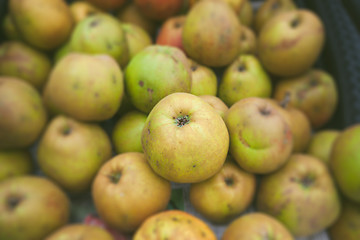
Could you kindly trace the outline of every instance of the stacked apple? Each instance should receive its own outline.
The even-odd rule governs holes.
[[[357,150],[360,143],[360,124],[335,129],[327,128],[339,102],[335,79],[325,70],[315,67],[325,43],[325,30],[321,19],[311,10],[297,8],[291,0],[264,0],[256,10],[249,0],[133,0],[94,0],[66,2],[62,0],[9,0],[8,13],[1,25],[7,38],[0,47],[0,239],[131,239],[243,239],[256,236],[260,239],[291,239],[310,236],[325,231],[331,239],[360,239],[360,155]],[[80,223],[71,221],[72,200],[88,194],[96,210]],[[192,209],[170,209],[174,186],[180,186],[184,189],[186,204]]]

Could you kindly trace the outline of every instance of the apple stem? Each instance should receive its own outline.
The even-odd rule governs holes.
[[[290,92],[286,92],[284,97],[280,103],[279,104],[281,107],[285,109],[285,107],[286,109],[289,103],[291,98],[289,97],[291,97],[291,93]]]

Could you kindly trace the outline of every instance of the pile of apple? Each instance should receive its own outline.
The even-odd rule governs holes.
[[[0,240],[113,239],[262,239],[285,240],[310,236],[325,231],[332,240],[360,240],[360,123],[340,129],[326,128],[339,104],[336,81],[327,71],[314,67],[323,49],[326,33],[321,19],[312,11],[298,8],[291,0],[265,0],[255,9],[250,0],[92,0],[67,2],[63,0],[9,0],[7,14],[0,25],[7,39],[0,44]],[[92,197],[97,217],[74,223],[70,221],[71,200],[87,194]],[[174,183],[188,187],[188,198],[197,215],[182,209],[169,209]],[[226,226],[221,234],[214,229],[218,226]]]

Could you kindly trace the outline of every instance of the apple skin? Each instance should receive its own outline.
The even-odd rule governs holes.
[[[120,8],[125,4],[127,0],[86,0],[86,1],[95,6],[103,10],[108,11],[113,11]]]
[[[217,93],[218,83],[217,77],[214,71],[210,68],[200,64],[193,60],[189,59],[190,66],[192,78],[191,86],[191,90],[190,93],[196,95],[196,96],[207,95],[211,95],[216,96]]]
[[[163,45],[167,45],[177,47],[183,51],[184,51],[182,41],[182,35],[183,27],[186,17],[185,15],[180,15],[178,16],[174,16],[169,18],[164,21],[160,28],[156,37],[156,44]]]
[[[242,99],[250,97],[254,97],[269,98],[272,92],[272,85],[271,80],[267,73],[263,68],[259,60],[253,55],[247,54],[243,54],[238,56],[232,64],[227,67],[220,81],[218,93],[219,97],[223,100],[225,104],[230,107],[236,102]]]
[[[356,240],[360,239],[360,204],[352,202],[344,198],[342,204],[342,209],[340,215],[334,224],[331,225],[327,230],[328,235],[331,240],[344,240],[342,239],[351,240]]]
[[[98,8],[88,1],[76,1],[70,3],[69,6],[71,13],[75,22],[75,24],[79,23],[79,22],[87,17],[97,13],[105,13],[100,9]]]
[[[0,44],[0,75],[16,77],[20,79],[24,80],[34,86],[37,90],[41,91],[46,81],[51,70],[52,64],[48,56],[42,52],[23,43],[18,41],[7,41]]]
[[[258,186],[256,201],[256,209],[272,216],[282,222],[295,237],[306,237],[317,233],[324,230],[335,222],[340,213],[341,205],[338,193],[335,184],[327,167],[322,161],[310,155],[297,153],[291,155],[288,161],[282,168],[275,172],[262,177]]]
[[[114,240],[112,236],[105,230],[100,227],[96,226],[85,225],[85,224],[74,223],[72,224],[68,224],[58,229],[45,238],[45,240],[72,240],[76,239],[97,240]]]
[[[225,103],[219,98],[215,96],[209,95],[201,95],[200,98],[211,105],[222,118],[224,119],[225,115],[225,112],[229,109]]]
[[[341,131],[336,129],[324,129],[317,131],[313,134],[311,138],[308,146],[306,150],[306,153],[314,156],[325,162],[328,166],[330,159],[331,153],[333,146],[333,144],[335,140],[339,135]]]
[[[264,239],[281,240],[294,240],[294,238],[285,226],[279,221],[273,217],[267,214],[260,212],[251,212],[253,213],[248,213],[241,216],[231,222],[224,231],[221,240],[228,240],[247,239],[260,240]]]
[[[155,21],[163,21],[171,17],[176,15],[180,10],[182,7],[183,0],[134,0],[135,5],[138,7],[139,11],[143,13],[146,17]]]
[[[38,164],[43,173],[50,178],[69,193],[74,195],[78,195],[90,189],[93,180],[98,170],[104,162],[110,159],[112,155],[112,148],[110,139],[104,129],[94,123],[84,123],[62,115],[58,115],[50,121],[39,141],[37,149],[37,156]]]
[[[227,223],[245,211],[250,205],[254,197],[255,193],[256,182],[255,175],[242,170],[238,165],[229,158],[224,164],[221,170],[212,177],[204,181],[197,183],[193,183],[190,185],[189,196],[190,203],[193,205],[194,209],[207,219],[214,223],[219,224]]]
[[[292,1],[294,0],[265,0],[260,6],[257,11],[254,17],[254,28],[257,33],[261,30],[261,29],[271,18],[277,14],[282,12],[289,11],[297,9],[296,4]]]
[[[239,165],[243,169],[251,173],[262,174],[268,174],[280,168],[285,164],[293,149],[293,136],[290,128],[283,116],[279,112],[267,99],[255,97],[250,97],[241,100],[232,105],[225,114],[225,122],[230,134],[230,154]]]
[[[197,96],[187,93],[174,93],[162,99],[152,110],[148,116],[142,134],[142,144],[145,155],[150,165],[157,174],[171,181],[181,183],[188,183],[199,182],[209,178],[219,171],[226,159],[229,146],[229,133],[223,120],[213,107]]]
[[[129,55],[129,60],[130,60],[138,53],[145,48],[151,45],[152,45],[152,41],[151,37],[145,30],[138,26],[134,24],[130,23],[122,23],[122,27],[125,34],[126,39],[128,47]]]
[[[134,240],[158,240],[160,235],[162,239],[175,240],[197,239],[212,240],[217,240],[216,236],[212,229],[201,219],[181,210],[167,210],[162,212],[155,214],[146,219],[143,223],[137,230],[134,235]]]
[[[30,152],[27,150],[18,149],[20,150],[0,150],[0,163],[1,167],[0,172],[0,181],[17,176],[25,175],[33,173],[34,169],[34,166]]]
[[[168,95],[175,92],[190,92],[191,88],[191,75],[188,61],[184,53],[179,49],[175,47],[158,45],[151,45],[139,52],[129,63],[125,71],[125,86],[127,95],[134,106],[139,110],[145,113],[149,113],[154,106],[163,98]]]
[[[304,9],[279,13],[268,21],[261,30],[258,35],[257,48],[259,58],[267,71],[275,75],[283,77],[289,77],[302,74],[312,67],[322,51],[325,39],[325,30],[322,21],[314,12]]]
[[[273,98],[279,101],[283,100],[286,94],[290,94],[289,106],[297,108],[304,112],[309,119],[313,129],[316,130],[322,127],[330,120],[334,113],[338,104],[338,98],[339,98],[335,81],[333,77],[326,71],[319,69],[312,69],[296,77],[284,78],[274,84]]]
[[[116,153],[135,152],[143,152],[142,148],[141,139],[141,135],[148,115],[138,111],[134,110],[124,114],[115,124],[114,128],[112,131],[112,140]]]
[[[65,56],[53,67],[52,71],[43,91],[43,100],[46,105],[48,110],[53,114],[57,114],[62,113],[80,121],[90,121],[94,122],[107,120],[114,116],[120,106],[124,92],[124,83],[122,70],[113,58],[107,55],[94,55],[79,53],[70,53]]]
[[[330,168],[333,174],[335,180],[341,192],[349,199],[357,203],[360,203],[360,156],[358,148],[360,144],[360,124],[357,123],[349,126],[342,131],[336,139],[333,144],[329,164]]]
[[[244,26],[243,25],[241,29],[240,48],[239,55],[244,54],[251,54],[256,55],[257,51],[257,37],[252,29],[248,27]]]
[[[126,233],[135,231],[146,218],[165,209],[170,199],[171,191],[171,186],[170,182],[157,175],[151,168],[147,162],[144,153],[129,152],[117,155],[104,164],[98,172],[92,186],[92,197],[98,214],[108,225]]]
[[[39,93],[33,86],[21,79],[13,77],[8,77],[4,76],[0,78],[0,115],[3,117],[0,117],[0,149],[16,149],[30,147],[40,136],[47,123],[48,118],[46,109]]]
[[[23,240],[23,239],[32,240],[45,239],[45,237],[57,229],[63,226],[68,222],[70,213],[70,201],[63,191],[51,181],[45,178],[37,176],[18,176],[0,182],[0,230],[0,239]]]

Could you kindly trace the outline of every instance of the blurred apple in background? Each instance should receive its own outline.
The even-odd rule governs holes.
[[[126,0],[85,0],[88,2],[97,7],[106,11],[112,11],[120,8],[128,1]]]
[[[14,21],[11,17],[9,13],[7,13],[4,17],[2,22],[1,25],[1,29],[3,33],[7,40],[11,40],[22,41],[21,36],[19,32],[16,28]]]
[[[152,41],[151,37],[145,30],[138,26],[134,24],[130,23],[122,23],[122,27],[125,35],[128,48],[129,56],[129,60],[130,60],[138,53],[148,46],[152,45]]]
[[[82,20],[92,15],[99,13],[104,13],[102,10],[96,7],[88,1],[74,1],[69,4],[69,7],[72,15],[75,22],[75,24],[77,24]]]
[[[333,144],[333,145],[330,157],[329,165],[332,172],[335,180],[341,192],[349,199],[357,203],[360,203],[360,156],[359,152],[360,140],[360,124],[358,123],[349,126],[342,131],[336,139]]]
[[[225,103],[230,107],[235,103],[240,100],[250,97],[269,98],[272,92],[272,83],[270,78],[267,73],[263,68],[262,65],[256,56],[248,54],[242,54],[237,57],[233,63],[226,68],[221,78],[219,86],[218,94],[220,98]]]
[[[39,141],[37,149],[37,158],[40,169],[51,179],[68,192],[74,195],[79,195],[90,189],[93,180],[98,170],[104,162],[110,159],[112,155],[112,148],[110,139],[105,131],[99,125],[92,123],[86,123],[80,122],[68,117],[59,115],[53,118],[49,123]]]
[[[19,149],[17,150],[0,150],[0,181],[17,176],[25,175],[33,173],[35,168],[34,165],[32,157],[29,150]]]
[[[332,117],[338,104],[338,92],[335,80],[328,72],[320,69],[312,69],[299,76],[290,78],[285,78],[275,83],[274,86],[273,97],[280,102],[284,98],[288,93],[290,97],[289,106],[295,107],[304,112],[309,119],[313,129],[318,129],[324,126]]]
[[[251,212],[243,215],[234,220],[226,227],[222,236],[220,240],[227,240],[250,239],[262,239],[285,240],[294,240],[293,236],[283,224],[275,218],[270,215],[260,212]]]
[[[211,95],[201,95],[200,98],[211,105],[220,116],[224,119],[225,113],[228,109],[227,105],[219,98],[215,96]]]
[[[69,220],[70,208],[70,201],[64,192],[52,182],[45,178],[37,176],[18,176],[0,182],[0,230],[0,239],[23,240],[23,239],[34,240],[43,239],[51,233],[66,224]]]
[[[98,172],[92,186],[92,197],[98,214],[108,225],[123,232],[128,233],[135,231],[146,218],[156,213],[166,209],[171,196],[171,186],[170,182],[157,175],[150,167],[143,153],[129,152],[117,155],[104,164]]]
[[[257,37],[252,29],[248,27],[244,26],[242,26],[241,29],[240,48],[239,55],[244,54],[252,54],[256,55],[257,51]]]
[[[76,239],[97,240],[114,240],[114,238],[105,230],[99,227],[82,224],[76,223],[78,224],[68,224],[62,227],[51,234],[44,239],[47,240],[72,240]]]
[[[170,17],[163,22],[158,31],[158,33],[156,37],[156,44],[163,45],[165,45],[177,47],[182,50],[183,50],[182,37],[183,27],[186,17],[185,15],[178,15],[180,16],[176,16]]]
[[[47,123],[47,113],[39,92],[31,85],[24,80],[18,78],[2,76],[0,79],[0,149],[15,149],[19,148],[30,147],[40,136]]]
[[[230,134],[230,154],[239,165],[243,169],[251,173],[262,174],[268,174],[281,168],[287,161],[293,149],[293,136],[290,127],[282,115],[276,107],[272,105],[269,101],[263,98],[254,97],[250,97],[241,100],[232,105],[225,114],[225,122]]]
[[[214,71],[214,70],[210,68],[200,64],[193,60],[189,59],[190,66],[192,79],[191,84],[191,89],[190,93],[198,96],[205,95],[211,95],[216,96],[217,92],[218,84],[217,76]]]
[[[183,0],[134,0],[135,5],[138,7],[139,11],[143,13],[146,17],[155,21],[163,21],[169,18],[170,17],[175,16],[181,9],[183,5]]]
[[[313,134],[311,138],[308,146],[306,150],[307,153],[316,157],[323,161],[328,165],[329,163],[332,150],[334,141],[341,132],[343,130],[331,129],[324,129],[317,131]]]
[[[219,172],[209,179],[198,183],[192,183],[190,186],[189,199],[195,210],[212,223],[221,224],[227,223],[245,211],[249,207],[253,200],[255,194],[256,180],[254,175],[243,170],[229,157]]]
[[[261,30],[258,35],[257,47],[259,58],[266,70],[275,75],[283,77],[287,77],[296,76],[304,73],[312,67],[322,51],[325,39],[325,30],[322,21],[317,15],[317,14],[307,9],[300,9],[279,13],[268,21]]]
[[[295,237],[308,237],[324,230],[335,222],[340,213],[341,206],[340,199],[335,184],[327,167],[322,161],[310,155],[302,154],[292,154],[286,164],[276,172],[264,176],[260,179],[256,199],[256,209],[272,216],[284,224]]]
[[[141,142],[141,134],[145,124],[147,118],[147,114],[134,110],[126,113],[119,118],[116,122],[114,127],[112,131],[112,140],[116,153],[135,152],[143,152]]]

